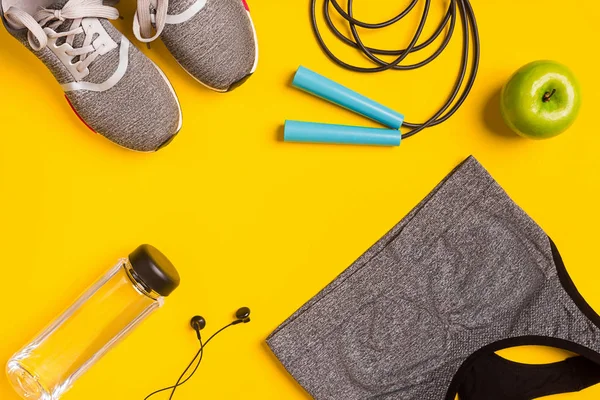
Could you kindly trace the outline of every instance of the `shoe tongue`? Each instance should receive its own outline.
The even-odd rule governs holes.
[[[45,7],[45,8],[53,10],[58,10],[63,8],[69,1],[70,0],[61,0],[54,3],[49,6]]]

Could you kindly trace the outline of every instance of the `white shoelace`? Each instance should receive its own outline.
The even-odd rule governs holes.
[[[81,24],[83,18],[94,18],[119,19],[119,13],[116,8],[104,5],[102,0],[69,0],[61,10],[41,9],[33,16],[14,6],[9,8],[5,13],[5,18],[16,27],[28,29],[28,40],[31,47],[36,51],[44,49],[48,43],[48,38],[55,39],[65,37],[68,44],[72,46],[76,35],[85,34],[84,42],[81,47],[69,50],[65,53],[73,58],[79,56],[81,61],[77,66],[78,72],[83,72],[99,55],[102,47],[96,48],[93,44],[93,34],[87,34]],[[73,20],[69,31],[57,33],[44,30],[44,26],[53,30],[68,20]]]
[[[134,19],[134,24],[133,28],[135,37],[142,42],[147,43],[154,41],[160,36],[165,28],[168,8],[168,0],[137,0],[137,10]],[[153,26],[152,27],[153,22],[155,26],[155,33],[152,37]],[[151,7],[157,10],[155,14],[151,12]]]

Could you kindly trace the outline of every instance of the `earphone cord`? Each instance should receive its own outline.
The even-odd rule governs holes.
[[[202,342],[201,338],[199,338],[200,344],[200,348],[192,360],[188,365],[181,375],[177,381],[175,385],[163,388],[155,391],[143,399],[147,400],[151,397],[157,394],[168,390],[172,390],[169,400],[172,399],[177,388],[181,386],[191,379],[198,369],[202,360],[204,352],[204,349],[209,343],[212,339],[225,330],[230,327],[236,325],[235,321],[223,327],[213,334],[209,338],[206,342]],[[198,361],[195,367],[191,373],[186,379],[182,380],[185,375],[194,364],[198,358]]]
[[[480,40],[475,15],[469,0],[451,0],[448,10],[444,18],[432,36],[420,44],[417,44],[426,23],[430,8],[431,0],[425,0],[424,9],[421,19],[415,34],[407,47],[400,50],[388,50],[369,47],[365,46],[358,32],[357,27],[373,30],[388,27],[401,20],[413,10],[419,0],[412,0],[406,9],[395,17],[385,22],[372,24],[357,20],[353,16],[353,0],[348,0],[348,9],[346,13],[336,0],[324,0],[324,14],[326,22],[331,32],[346,44],[359,50],[377,66],[373,67],[364,67],[348,64],[333,54],[326,44],[319,30],[316,15],[316,0],[311,0],[311,17],[314,33],[322,49],[330,59],[340,66],[352,71],[366,73],[374,73],[389,70],[412,70],[425,66],[434,60],[444,51],[451,39],[456,26],[456,12],[458,8],[463,28],[463,38],[462,59],[459,75],[450,95],[442,107],[428,120],[422,123],[416,123],[404,122],[403,127],[411,129],[402,135],[403,139],[410,137],[426,128],[437,125],[449,119],[460,107],[464,103],[472,88],[478,71],[480,56]],[[417,63],[408,65],[400,65],[408,55],[425,49],[439,37],[447,27],[447,31],[438,49],[429,57]],[[331,3],[341,17],[348,22],[354,40],[348,39],[333,23],[330,10]],[[382,55],[391,56],[398,56],[394,61],[388,62],[378,57]],[[473,40],[471,66],[469,71],[470,36]],[[469,75],[463,89],[463,83],[468,72]]]

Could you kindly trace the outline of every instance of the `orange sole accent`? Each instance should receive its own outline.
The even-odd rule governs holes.
[[[67,96],[65,94],[65,99],[66,99],[70,107],[75,114],[85,126],[93,132],[97,134],[97,132],[89,126],[86,122],[79,114],[75,109],[74,107]]]

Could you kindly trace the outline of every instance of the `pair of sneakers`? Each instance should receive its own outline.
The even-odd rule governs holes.
[[[121,146],[138,151],[155,151],[169,144],[182,127],[181,108],[172,85],[161,70],[122,35],[108,20],[119,18],[119,11],[105,0],[0,0],[0,14],[6,30],[46,64],[62,87],[72,108],[89,128]],[[134,34],[139,41],[148,43],[160,37],[179,64],[198,81],[217,92],[228,92],[242,83],[257,69],[258,49],[255,30],[245,0],[138,0],[138,6],[133,25]]]

